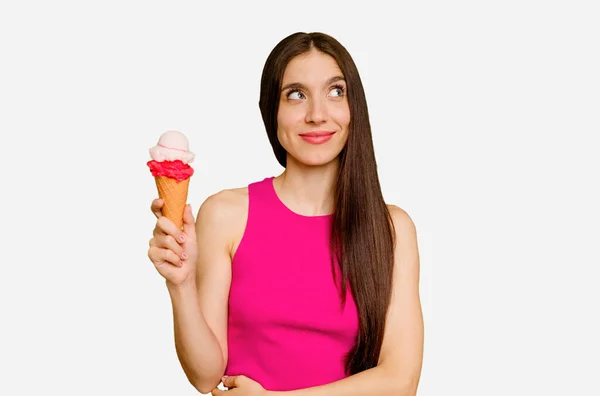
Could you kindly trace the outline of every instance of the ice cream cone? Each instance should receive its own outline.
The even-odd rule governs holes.
[[[187,201],[189,182],[189,178],[181,181],[165,176],[157,176],[155,180],[159,195],[159,198],[163,200],[164,204],[162,208],[162,215],[169,219],[180,229],[182,229],[183,223],[183,215]]]
[[[162,215],[168,218],[175,224],[177,228],[182,229],[183,223],[183,216],[187,200],[189,183],[190,178],[194,173],[194,169],[188,164],[194,160],[195,154],[189,150],[189,143],[187,137],[179,131],[167,131],[161,135],[156,145],[149,149],[151,160],[146,163],[155,179],[155,182],[158,190],[159,196],[164,202],[162,209]]]

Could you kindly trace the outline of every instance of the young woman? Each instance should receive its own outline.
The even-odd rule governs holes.
[[[384,202],[379,183],[365,95],[357,69],[347,50],[332,37],[321,33],[295,33],[282,40],[269,55],[263,71],[259,104],[268,137],[276,157],[285,170],[277,177],[268,177],[243,188],[221,191],[204,201],[195,220],[189,205],[185,211],[183,232],[161,214],[162,201],[154,200],[150,208],[158,218],[148,254],[155,267],[166,280],[173,307],[176,352],[189,381],[202,393],[224,394],[216,387],[222,379],[232,396],[290,393],[298,396],[415,395],[421,372],[423,344],[423,323],[419,292],[419,259],[415,226],[406,211]]]

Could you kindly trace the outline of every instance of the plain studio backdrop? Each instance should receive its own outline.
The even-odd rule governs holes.
[[[196,155],[188,200],[195,212],[209,195],[281,173],[262,125],[258,104],[261,70],[270,51],[284,37],[296,31],[321,31],[335,36],[349,51],[357,64],[366,91],[384,199],[405,209],[416,223],[421,261],[421,294],[425,323],[425,352],[419,395],[600,395],[600,387],[593,377],[600,369],[598,312],[599,180],[598,142],[600,110],[599,14],[590,1],[416,2],[237,2],[163,1],[43,2],[21,1],[0,4],[0,132],[2,136],[2,264],[0,362],[0,395],[197,395],[185,377],[175,354],[170,299],[163,280],[146,257],[155,220],[148,207],[158,193],[146,164],[149,149],[163,132],[172,128],[186,134]]]

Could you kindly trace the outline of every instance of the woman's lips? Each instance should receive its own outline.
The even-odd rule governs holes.
[[[330,131],[314,131],[316,132],[311,132],[300,134],[300,137],[307,142],[313,144],[319,144],[324,143],[330,140],[335,133]]]

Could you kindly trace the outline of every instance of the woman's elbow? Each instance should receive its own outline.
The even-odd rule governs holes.
[[[192,384],[197,391],[203,394],[209,394],[218,386],[221,381],[220,377],[219,379],[214,380],[206,380],[202,381],[192,382]]]

